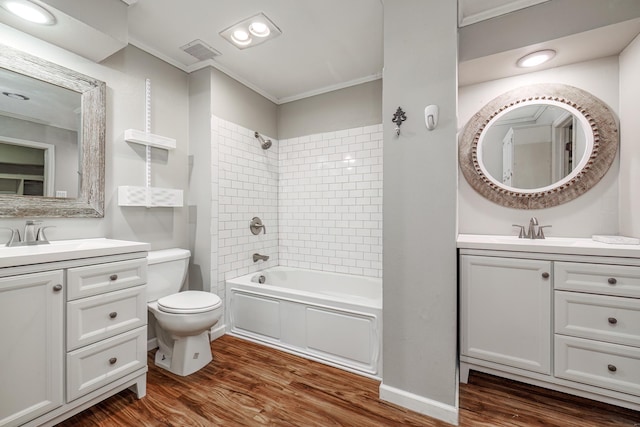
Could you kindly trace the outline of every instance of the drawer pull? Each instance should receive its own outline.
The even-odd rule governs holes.
[[[113,319],[117,317],[117,312],[111,312],[110,314],[109,312],[109,316],[112,320]],[[611,321],[611,318],[610,319]]]
[[[60,284],[55,284],[57,285],[53,286],[53,290],[56,292],[58,292],[62,290],[63,288],[64,287]]]
[[[615,285],[617,282],[618,281],[614,278],[608,278],[608,283],[612,285]]]
[[[611,372],[616,372],[617,370],[616,366],[611,364],[608,365],[608,370]]]
[[[109,359],[109,363],[112,365],[113,365],[117,362],[117,358],[115,357],[113,357]],[[609,365],[610,367],[613,365]],[[614,368],[615,370],[615,367]]]
[[[613,317],[609,317],[608,319],[608,323],[612,325],[618,324],[617,323],[617,319]]]
[[[113,274],[108,278],[112,281],[114,281],[118,279],[118,275],[117,274]]]
[[[546,279],[550,277],[550,274],[547,272],[543,272],[542,274],[542,278]]]

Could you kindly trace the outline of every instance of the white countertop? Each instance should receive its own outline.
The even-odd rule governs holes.
[[[515,236],[460,234],[457,239],[457,247],[461,249],[479,249],[524,252],[581,255],[640,258],[640,245],[614,244],[609,244],[595,241],[590,238],[576,238],[548,237],[544,239],[522,239]]]
[[[52,241],[48,244],[9,247],[3,246],[0,247],[0,268],[13,267],[17,266],[69,260],[136,252],[150,251],[150,244],[146,243],[100,238]]]

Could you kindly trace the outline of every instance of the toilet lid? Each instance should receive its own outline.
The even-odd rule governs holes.
[[[215,309],[221,305],[221,299],[216,295],[208,292],[198,291],[186,291],[170,295],[159,299],[157,302],[159,310],[169,313],[185,314],[205,312]]]

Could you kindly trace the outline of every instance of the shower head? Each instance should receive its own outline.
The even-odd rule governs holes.
[[[261,148],[265,150],[269,149],[271,147],[272,143],[273,142],[269,139],[270,140],[264,140],[264,138],[256,131],[255,130],[254,137],[258,139],[261,144]]]

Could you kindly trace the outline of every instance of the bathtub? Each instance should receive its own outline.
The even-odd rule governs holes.
[[[265,344],[314,360],[367,376],[380,379],[381,375],[382,313],[382,284],[381,279],[287,267],[274,267],[226,281],[227,333]],[[259,283],[261,275],[265,283]]]

